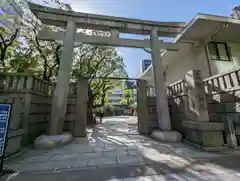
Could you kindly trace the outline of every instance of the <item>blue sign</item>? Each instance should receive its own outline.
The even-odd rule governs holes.
[[[9,120],[10,116],[11,106],[10,104],[0,104],[0,156],[3,156],[5,144],[7,137],[7,132]]]

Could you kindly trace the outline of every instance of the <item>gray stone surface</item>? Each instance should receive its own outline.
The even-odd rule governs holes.
[[[134,118],[136,124],[136,118],[128,117],[110,117],[104,119],[103,124],[87,130],[87,138],[75,138],[70,144],[49,150],[36,150],[30,149],[21,156],[17,158],[11,159],[6,161],[6,167],[20,170],[20,172],[12,181],[33,181],[67,181],[65,180],[74,181],[78,180],[89,181],[124,180],[130,179],[135,180],[148,180],[150,179],[161,180],[160,178],[167,180],[187,180],[185,179],[196,180],[202,179],[209,180],[220,180],[224,178],[228,180],[239,178],[240,165],[235,161],[240,159],[240,155],[237,151],[233,157],[228,157],[229,153],[224,155],[220,154],[203,152],[190,147],[181,143],[166,143],[153,140],[137,133],[137,125],[133,126]]]
[[[148,165],[136,165],[132,166],[126,165],[121,165],[117,167],[112,165],[107,165],[103,167],[94,168],[88,167],[84,169],[71,170],[71,168],[63,170],[57,170],[57,169],[52,172],[26,173],[20,173],[13,175],[11,179],[9,177],[8,181],[32,181],[30,180],[39,181],[76,181],[80,180],[87,181],[146,181],[160,181],[177,180],[181,181],[188,180],[199,181],[197,180],[205,181],[214,180],[218,181],[233,180],[240,180],[239,167],[240,166],[236,167],[225,164],[220,163],[213,159],[209,162],[205,161],[192,162],[192,164],[187,166],[181,167],[169,164],[163,163],[154,164]],[[233,160],[228,158],[221,158],[222,161],[226,162],[227,159],[231,164]],[[233,157],[233,159],[238,159],[239,157]]]
[[[46,135],[42,135],[37,138],[34,143],[34,147],[37,149],[48,149],[58,147],[62,145],[64,145],[70,143],[73,139],[72,134],[70,133],[63,133],[59,135],[50,136]]]
[[[179,133],[175,131],[167,131],[155,130],[151,133],[153,134],[151,135],[154,139],[165,142],[180,142],[182,138],[180,133]]]
[[[220,131],[224,130],[224,125],[223,123],[215,122],[207,122],[191,121],[184,121],[182,125],[182,126],[186,128],[198,130],[205,131]]]

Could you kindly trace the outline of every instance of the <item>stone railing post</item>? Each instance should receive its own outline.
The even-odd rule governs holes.
[[[87,117],[87,110],[88,92],[88,80],[86,79],[84,79],[80,81],[80,82],[77,86],[76,102],[75,115],[73,130],[73,136],[78,137],[82,137],[86,136]]]
[[[187,118],[182,124],[184,130],[186,142],[187,141],[201,147],[207,151],[215,151],[220,149],[223,145],[223,137],[222,132],[224,128],[224,124],[217,122],[212,122],[209,120],[208,109],[204,86],[200,70],[191,70],[186,73],[185,79],[187,88],[187,95],[188,99],[187,103],[188,109],[186,110]]]
[[[27,91],[25,95],[24,102],[24,133],[26,134],[28,131],[28,126],[30,111],[31,106],[31,102],[32,96],[31,98],[31,94],[30,90],[31,92],[33,85],[33,78],[32,76],[28,76],[27,78],[26,87]]]
[[[138,101],[137,105],[138,123],[138,132],[141,134],[149,134],[149,130],[150,122],[149,118],[147,102],[148,102],[147,91],[147,82],[144,80],[137,80],[137,85],[138,89],[137,94],[137,101]]]
[[[188,90],[186,81],[184,81],[183,88],[183,93],[184,97],[183,95],[184,107],[184,114],[185,120],[188,120],[190,118],[189,111],[189,105],[188,94]]]

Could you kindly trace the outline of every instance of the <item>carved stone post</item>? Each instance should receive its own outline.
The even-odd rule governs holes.
[[[26,87],[27,89],[27,93],[25,94],[24,105],[24,113],[23,118],[24,116],[23,120],[24,118],[24,131],[26,135],[28,131],[28,125],[30,112],[31,104],[31,97],[32,99],[30,91],[32,90],[33,82],[33,77],[31,76],[27,76],[27,83]]]
[[[207,122],[209,122],[209,117],[208,113],[207,104],[205,93],[204,86],[201,75],[201,71],[199,70],[192,70],[188,71],[185,77],[186,84],[187,84],[188,95],[188,99],[189,111],[194,114],[194,116],[196,119],[196,121]]]
[[[150,123],[148,111],[147,100],[148,102],[147,93],[147,82],[144,80],[137,80],[137,85],[138,89],[137,94],[137,99],[138,103],[137,104],[138,122],[138,130],[140,134],[149,134],[149,129]]]
[[[82,137],[86,136],[87,117],[87,110],[88,92],[88,80],[86,79],[83,80],[82,79],[78,85],[77,84],[77,89],[75,115],[73,130],[73,136],[78,137]]]
[[[187,119],[182,124],[184,130],[186,141],[192,143],[201,147],[205,150],[209,151],[218,150],[223,146],[223,138],[222,131],[224,128],[224,124],[217,122],[210,122],[208,112],[207,103],[204,86],[202,79],[200,70],[191,70],[186,73],[185,79],[187,86],[187,91],[188,101],[187,105],[189,106],[187,112]]]

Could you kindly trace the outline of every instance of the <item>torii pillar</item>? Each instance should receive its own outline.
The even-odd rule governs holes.
[[[73,56],[74,47],[76,32],[76,23],[71,21],[67,22],[66,32],[64,40],[63,50],[61,54],[60,65],[58,74],[56,87],[54,91],[54,94],[52,104],[51,117],[50,124],[48,132],[49,135],[55,135],[60,134],[62,133],[66,110],[67,103],[69,90],[69,85],[71,70],[72,70]]]
[[[158,29],[157,27],[153,27],[150,35],[151,49],[153,72],[155,88],[156,96],[156,103],[158,119],[158,123],[160,130],[157,130],[153,131],[152,136],[156,139],[163,141],[170,142],[177,142],[181,140],[181,136],[180,133],[171,130],[171,121],[169,111],[168,102],[164,77],[164,69],[163,67],[161,54],[160,50],[165,48],[164,47],[160,47],[160,45],[158,37]]]

